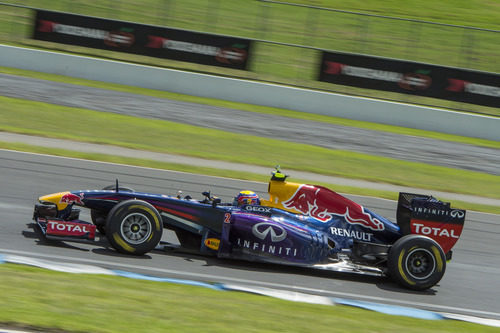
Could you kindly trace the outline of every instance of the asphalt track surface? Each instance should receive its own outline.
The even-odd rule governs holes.
[[[358,152],[405,160],[476,171],[500,175],[500,149],[490,148],[426,138],[375,131],[273,115],[256,113],[171,100],[142,95],[88,87],[9,75],[0,74],[0,95],[61,105],[149,118],[166,120],[209,128],[319,146],[327,148]]]
[[[65,262],[82,263],[164,277],[183,278],[201,281],[234,283],[283,289],[322,295],[349,298],[422,308],[436,311],[467,314],[485,318],[500,319],[500,257],[497,252],[500,241],[500,216],[496,215],[468,212],[462,236],[454,250],[454,259],[448,264],[446,273],[440,284],[425,292],[413,292],[399,287],[386,278],[378,278],[266,264],[259,264],[219,259],[191,254],[156,251],[138,257],[122,255],[111,249],[104,238],[95,244],[86,244],[43,240],[32,224],[31,218],[34,200],[40,195],[66,190],[96,189],[114,183],[116,176],[122,185],[141,191],[174,195],[179,190],[196,198],[201,196],[201,191],[210,190],[224,200],[230,200],[240,189],[253,189],[263,196],[268,184],[159,170],[0,150],[0,253],[13,254]],[[351,198],[373,210],[394,220],[396,203],[388,200],[353,196]],[[82,212],[82,219],[89,219],[87,212]]]

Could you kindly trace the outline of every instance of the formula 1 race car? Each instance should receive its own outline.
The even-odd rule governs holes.
[[[416,290],[422,290],[432,287],[440,281],[446,269],[446,261],[451,259],[451,250],[461,235],[465,217],[465,210],[451,208],[449,203],[445,203],[427,195],[400,193],[397,209],[397,224],[322,186],[292,183],[286,180],[287,176],[275,169],[268,186],[269,200],[260,199],[252,191],[242,191],[233,203],[225,203],[206,192],[204,200],[195,200],[190,197],[173,196],[136,192],[131,189],[114,185],[101,190],[86,190],[43,195],[35,206],[33,218],[47,238],[94,241],[96,229],[107,238],[112,247],[121,253],[140,255],[153,250],[159,245],[164,228],[175,232],[181,248],[189,249],[205,255],[254,261],[303,266],[319,269],[352,272],[377,276],[387,275],[402,286]],[[80,221],[78,207],[89,208],[92,222]]]

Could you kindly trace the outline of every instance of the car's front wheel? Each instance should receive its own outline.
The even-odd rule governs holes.
[[[443,276],[446,268],[446,259],[443,251],[439,244],[429,237],[418,235],[406,235],[396,241],[389,251],[388,264],[388,271],[393,280],[403,286],[415,290],[424,290],[430,288],[438,283]]]
[[[156,209],[150,204],[144,201],[138,200],[128,200],[115,205],[108,215],[106,225],[106,234],[109,241],[114,248],[119,252],[128,254],[141,255],[154,249],[161,239],[163,228],[161,217]]]

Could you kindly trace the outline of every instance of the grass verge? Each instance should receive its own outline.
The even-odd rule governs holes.
[[[302,112],[276,108],[233,102],[201,97],[185,95],[176,93],[128,86],[117,84],[94,81],[58,75],[4,67],[0,67],[0,73],[22,76],[52,81],[112,90],[155,97],[213,106],[235,109],[245,111],[282,116],[299,119],[322,122],[337,125],[367,129],[382,132],[386,132],[398,134],[416,136],[487,147],[500,149],[500,142],[496,141],[467,137],[417,129],[380,124],[343,118],[333,117]]]
[[[328,175],[367,180],[404,186],[424,188],[496,198],[500,198],[500,177],[482,173],[406,161],[346,151],[328,149],[314,146],[233,133],[166,121],[148,119],[53,105],[44,103],[10,98],[0,97],[0,116],[3,120],[0,126],[0,130],[21,133],[96,143],[103,143],[135,149],[146,150],[256,165],[271,166],[278,164],[289,170],[299,170]]]
[[[0,141],[0,148],[51,155],[69,157],[97,161],[153,168],[186,172],[214,176],[263,182],[267,182],[270,176],[267,176],[234,170],[225,170],[198,166],[170,163],[161,162],[150,160],[127,157],[80,152],[63,149],[50,148],[18,143],[6,143]],[[398,200],[398,193],[389,191],[370,189],[328,183],[314,182],[315,184],[325,186],[339,193],[370,196],[392,200]],[[500,206],[484,205],[448,199],[444,197],[438,198],[447,202],[452,202],[452,206],[464,209],[495,214],[500,214]],[[311,183],[311,180],[292,179],[296,182],[307,183]]]
[[[434,321],[387,315],[355,308],[340,306],[329,306],[290,302],[272,298],[235,292],[226,292],[197,287],[138,280],[100,275],[70,274],[4,263],[0,268],[0,291],[3,299],[0,305],[0,326],[36,328],[49,331],[88,332],[192,332],[202,330],[206,332],[344,332],[472,332],[494,332],[496,328],[455,321]]]

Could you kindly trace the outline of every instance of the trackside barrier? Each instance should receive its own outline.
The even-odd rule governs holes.
[[[345,299],[314,295],[290,291],[273,289],[261,287],[226,284],[212,284],[190,280],[156,277],[137,273],[101,268],[96,266],[68,263],[60,263],[52,261],[15,255],[8,255],[0,254],[0,264],[5,263],[21,264],[38,267],[46,269],[71,273],[111,275],[144,280],[198,286],[218,290],[235,291],[244,292],[277,298],[290,301],[324,305],[343,305],[356,307],[374,311],[386,314],[411,317],[420,319],[433,320],[441,320],[445,319],[460,320],[489,326],[500,327],[500,320],[488,319],[463,315],[447,313],[440,313],[408,307]]]
[[[197,96],[286,109],[351,119],[406,127],[497,141],[500,141],[500,118],[448,111],[439,109],[337,94],[229,78],[133,64],[31,49],[0,45],[0,66],[9,67],[127,85]]]

